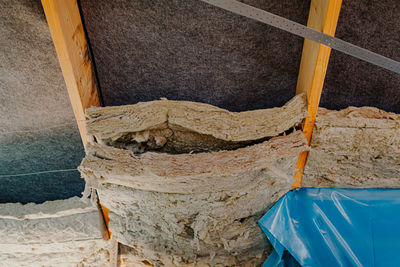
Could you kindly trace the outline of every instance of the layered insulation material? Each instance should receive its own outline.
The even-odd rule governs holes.
[[[265,260],[269,246],[266,238],[256,223],[269,207],[290,189],[293,179],[298,153],[307,150],[306,139],[300,131],[284,132],[299,124],[306,115],[306,102],[303,95],[299,95],[280,108],[234,113],[205,104],[163,100],[121,107],[98,108],[89,110],[87,127],[88,131],[98,143],[93,142],[87,146],[86,156],[79,168],[89,188],[97,188],[101,203],[111,210],[109,227],[112,234],[120,243],[120,265],[131,266],[217,266],[257,266]]]
[[[302,186],[309,187],[365,188],[400,188],[400,114],[391,113],[372,107],[349,107],[339,111],[333,111],[322,108],[319,109],[311,144],[311,150],[307,162]]]
[[[59,200],[46,202],[42,204],[35,204],[31,203],[24,205],[17,203],[0,204],[0,266],[105,266],[109,265],[109,253],[107,249],[107,243],[103,240],[99,212],[91,203],[83,203],[79,197],[75,197],[65,200]]]

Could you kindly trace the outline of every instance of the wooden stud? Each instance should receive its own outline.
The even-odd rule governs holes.
[[[89,140],[85,125],[85,109],[94,106],[100,107],[100,101],[97,90],[92,63],[89,55],[89,51],[78,6],[77,0],[42,0],[42,4],[50,30],[56,50],[68,92],[70,100],[80,133],[82,141],[85,147]],[[99,208],[103,217],[101,221],[105,223],[105,239],[109,239],[111,234],[108,230],[108,212],[110,211],[101,205]]]
[[[94,106],[100,106],[100,101],[98,95],[91,61],[79,10],[77,0],[42,0],[42,4],[59,60],[71,103],[83,143],[85,146],[89,139],[86,133],[85,124],[85,109]]]
[[[307,109],[309,116],[304,120],[303,132],[307,139],[309,146],[316,117],[320,99],[330,55],[331,48],[317,43],[306,38],[304,42],[299,72],[296,94],[306,93],[307,97]],[[307,26],[314,29],[329,35],[334,36],[341,6],[343,0],[312,0],[311,2]],[[308,152],[301,152],[296,167],[297,169],[294,178],[293,188],[297,188],[301,186],[302,177],[308,154]]]

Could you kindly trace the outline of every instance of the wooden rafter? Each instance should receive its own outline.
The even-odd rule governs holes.
[[[316,117],[327,68],[330,56],[331,48],[317,43],[305,38],[304,42],[299,72],[296,94],[302,93],[306,93],[307,97],[307,110],[309,115],[305,120],[303,128],[303,132],[307,139],[309,146]],[[314,29],[329,35],[334,36],[341,6],[343,0],[312,0],[311,2],[307,26]],[[297,188],[301,186],[302,177],[308,154],[308,152],[302,152],[299,157],[296,167],[297,169],[294,178],[293,188]]]
[[[85,146],[89,139],[87,135],[85,124],[85,109],[94,106],[100,106],[100,101],[95,80],[92,63],[89,54],[89,50],[84,31],[77,0],[42,0],[42,4],[59,60],[73,110],[79,129],[82,141]],[[104,231],[105,239],[110,239],[110,233],[108,230],[108,210],[104,207],[99,208],[104,225]]]
[[[100,106],[100,102],[95,81],[94,74],[84,31],[79,10],[77,0],[42,0],[42,4],[54,43],[72,106],[84,146],[89,141],[85,128],[85,109],[94,106]]]

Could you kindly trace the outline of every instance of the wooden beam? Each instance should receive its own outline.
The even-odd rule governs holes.
[[[94,74],[87,44],[79,10],[77,0],[42,0],[42,4],[50,30],[56,50],[72,106],[79,129],[83,144],[86,145],[89,139],[86,133],[85,124],[85,109],[94,106],[100,106]]]
[[[100,101],[95,80],[93,68],[91,60],[89,56],[89,51],[78,6],[77,0],[42,0],[42,4],[50,30],[56,50],[68,92],[70,100],[80,133],[82,141],[85,147],[89,139],[85,125],[85,109],[94,106],[100,106]],[[100,205],[99,210],[103,218],[101,220],[105,225],[104,233],[106,241],[110,238],[111,234],[108,230],[108,209]]]
[[[331,48],[317,43],[305,38],[304,42],[299,72],[296,94],[306,93],[307,97],[307,110],[309,115],[305,120],[303,128],[303,132],[307,139],[309,146],[316,117],[327,68],[330,56]],[[341,6],[343,0],[311,0],[311,2],[307,26],[314,29],[329,35],[334,36]],[[294,178],[293,188],[300,187],[303,173],[307,157],[309,152],[302,152],[299,157],[296,167],[297,169]]]

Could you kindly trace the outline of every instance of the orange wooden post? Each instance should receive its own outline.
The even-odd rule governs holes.
[[[94,106],[100,106],[100,102],[98,94],[92,65],[80,15],[78,5],[76,0],[42,0],[42,4],[50,30],[56,50],[72,106],[84,146],[89,141],[85,127],[85,109]]]
[[[71,103],[79,129],[82,141],[85,146],[89,140],[86,130],[85,123],[85,109],[94,106],[100,106],[100,101],[97,90],[92,63],[89,55],[89,51],[83,27],[78,5],[77,0],[42,0],[42,4],[59,60]],[[108,224],[109,220],[108,215],[109,210],[101,205],[100,209],[105,223],[105,235],[108,240],[111,234],[108,230]]]
[[[101,204],[100,203],[100,207],[103,219],[105,224],[105,228],[106,228],[104,232],[105,232],[105,239],[108,240],[111,238],[111,232],[109,230],[109,223],[110,219],[109,218],[109,214],[110,210]]]
[[[309,146],[316,117],[320,99],[330,55],[331,48],[317,43],[305,38],[304,42],[299,72],[296,94],[302,93],[306,93],[307,97],[307,110],[309,115],[305,120],[303,128],[303,132],[307,139]],[[309,16],[307,26],[314,29],[329,35],[334,36],[341,6],[343,0],[311,0]],[[301,186],[302,177],[308,154],[308,152],[301,152],[296,167],[296,171],[294,178],[293,188],[297,188]]]

